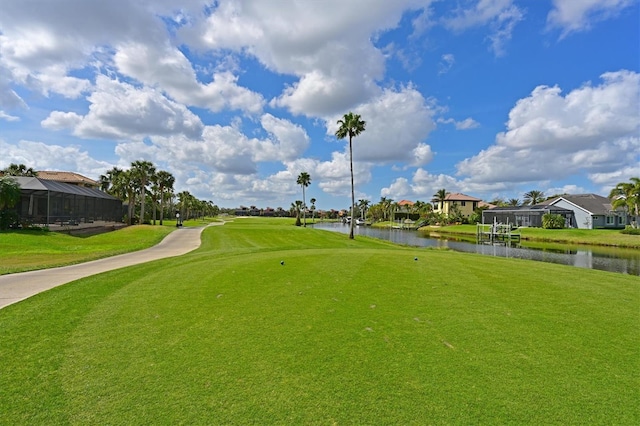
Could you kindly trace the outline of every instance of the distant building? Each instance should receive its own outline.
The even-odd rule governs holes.
[[[491,224],[495,223],[502,224],[510,224],[519,227],[542,227],[542,217],[546,214],[554,214],[561,215],[565,220],[565,228],[574,228],[577,226],[574,211],[558,206],[538,204],[533,206],[526,205],[522,206],[499,207],[483,210],[482,215],[482,223],[487,224]]]
[[[610,228],[622,229],[629,223],[629,218],[623,208],[614,210],[609,199],[605,197],[595,194],[579,194],[577,195],[564,195],[544,202],[544,204],[565,208],[573,211],[576,221],[576,227],[583,229]]]
[[[420,214],[414,211],[415,202],[408,200],[403,199],[397,203],[398,208],[394,213],[393,218],[396,220],[407,220],[415,221],[420,218]]]
[[[433,201],[433,212],[440,213],[449,216],[455,208],[457,209],[463,217],[470,217],[478,207],[483,200],[460,193],[451,193],[446,195],[445,200],[443,201],[441,207],[441,202]]]
[[[93,180],[74,172],[52,171],[38,171],[36,176],[40,179],[48,180],[85,187],[98,189],[100,185],[99,182]]]

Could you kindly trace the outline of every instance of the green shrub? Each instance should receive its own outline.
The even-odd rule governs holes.
[[[640,235],[640,228],[634,228],[630,226],[627,226],[623,231],[622,229],[621,233],[631,235]]]
[[[16,226],[18,219],[18,214],[13,210],[2,210],[0,213],[0,230],[5,230]]]
[[[542,227],[545,229],[563,229],[565,225],[565,220],[563,216],[558,214],[552,214],[548,213],[542,216]]]

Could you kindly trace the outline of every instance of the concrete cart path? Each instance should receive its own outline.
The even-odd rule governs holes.
[[[157,245],[147,249],[74,265],[5,275],[0,275],[0,309],[30,297],[38,293],[75,280],[104,272],[163,258],[173,257],[185,254],[198,248],[201,243],[201,234],[204,227],[196,228],[179,228],[169,234]],[[215,222],[209,225],[222,225],[224,222]]]

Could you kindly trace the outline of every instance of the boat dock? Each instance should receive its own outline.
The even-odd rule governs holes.
[[[513,227],[509,224],[477,224],[477,242],[485,244],[504,244],[519,243],[521,239],[521,235],[519,232],[515,232]]]

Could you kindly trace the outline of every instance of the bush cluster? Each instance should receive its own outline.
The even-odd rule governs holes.
[[[564,216],[557,214],[546,213],[548,214],[543,215],[542,220],[542,227],[545,229],[563,229],[565,225],[565,221]]]
[[[620,232],[624,234],[635,235],[640,235],[640,228],[634,228],[630,226],[628,226],[623,230]]]

